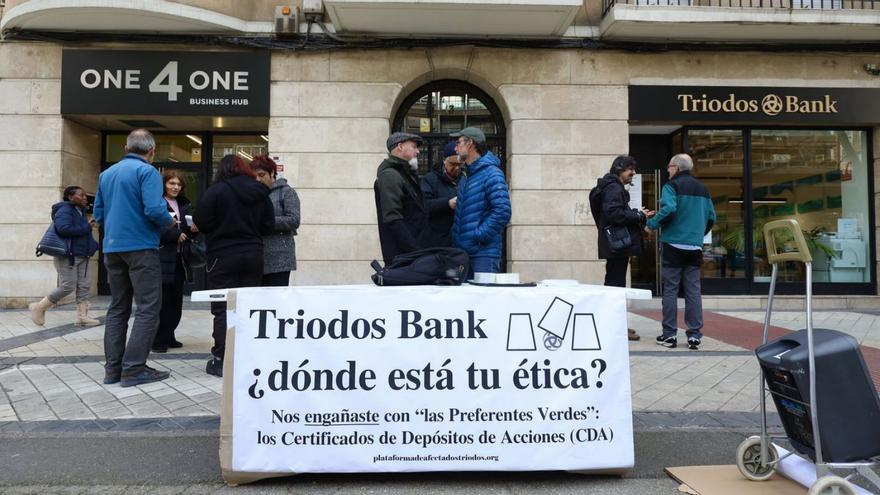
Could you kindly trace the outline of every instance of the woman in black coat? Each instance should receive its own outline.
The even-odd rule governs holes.
[[[266,185],[256,180],[256,175],[252,168],[236,155],[226,155],[221,159],[214,182],[200,199],[193,222],[206,237],[207,283],[209,289],[214,289],[261,286],[263,274],[263,237],[270,235],[275,231],[275,211],[269,196],[270,190]],[[226,302],[213,302],[210,309],[214,316],[212,358],[206,365],[206,373],[222,377],[227,325]]]
[[[162,271],[162,302],[159,325],[152,347],[152,352],[165,353],[170,348],[179,348],[184,345],[175,339],[175,331],[181,319],[184,283],[191,280],[192,273],[185,255],[185,243],[198,231],[185,220],[190,208],[190,201],[183,195],[187,184],[178,170],[166,169],[163,173],[164,197],[175,220],[174,224],[162,231],[160,238],[160,247],[159,251]]]

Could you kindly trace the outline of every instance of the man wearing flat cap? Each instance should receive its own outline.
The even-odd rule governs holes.
[[[500,268],[503,232],[511,217],[511,206],[507,184],[498,157],[488,150],[484,133],[477,128],[469,127],[449,136],[456,138],[456,152],[463,164],[463,175],[459,182],[457,202],[452,234],[454,246],[466,251],[470,258],[470,276],[475,272],[497,273]]]
[[[431,245],[441,247],[452,247],[451,233],[457,201],[457,186],[461,171],[461,162],[455,151],[456,141],[449,141],[442,152],[443,162],[421,179],[421,188],[429,214],[429,220],[431,232]]]
[[[418,135],[400,132],[395,132],[387,139],[386,144],[389,155],[378,167],[374,190],[378,226],[381,249],[385,265],[390,264],[395,256],[428,247],[426,241],[429,235],[428,217],[417,175],[419,148],[422,138]]]

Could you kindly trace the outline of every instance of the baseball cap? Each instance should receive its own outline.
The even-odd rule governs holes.
[[[456,145],[456,141],[451,141],[445,145],[442,156],[444,159],[454,155],[456,155],[455,149]]]
[[[386,147],[389,151],[393,149],[397,144],[408,141],[413,141],[417,144],[421,144],[423,140],[419,135],[402,132],[395,132],[389,136],[386,142]]]
[[[473,127],[467,127],[456,133],[449,134],[452,137],[465,137],[473,140],[480,143],[485,143],[486,139],[484,133],[480,129]]]

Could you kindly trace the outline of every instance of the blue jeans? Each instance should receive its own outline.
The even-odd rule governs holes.
[[[474,279],[474,272],[489,273],[499,273],[500,259],[492,257],[470,257],[470,265],[468,279]]]

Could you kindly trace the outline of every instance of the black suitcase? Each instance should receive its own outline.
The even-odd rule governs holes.
[[[844,463],[869,459],[880,454],[880,400],[856,341],[853,337],[839,331],[824,329],[813,329],[816,372],[815,372],[818,415],[823,461]],[[814,444],[809,392],[807,330],[803,329],[757,347],[756,353],[786,433],[795,449],[815,461]]]

